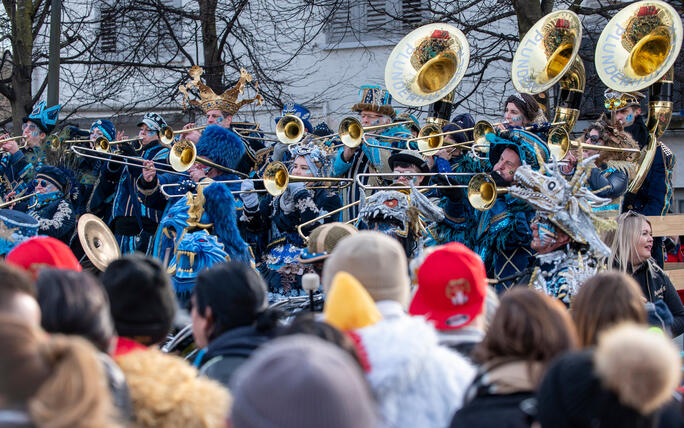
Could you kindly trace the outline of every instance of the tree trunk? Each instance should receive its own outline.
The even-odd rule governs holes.
[[[15,2],[3,1],[12,26],[12,85],[13,99],[9,99],[12,109],[12,118],[15,131],[20,129],[23,117],[31,111],[32,105],[31,79],[33,66],[32,62],[33,36],[32,18],[34,14],[34,7],[31,0],[19,0]]]
[[[223,92],[223,84],[224,68],[221,59],[221,52],[219,51],[216,24],[216,18],[217,0],[197,0],[199,5],[200,18],[204,56],[204,63],[203,67],[205,71],[204,77],[205,83],[217,93]]]

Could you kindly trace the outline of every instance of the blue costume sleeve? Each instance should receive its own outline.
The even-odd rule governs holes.
[[[351,166],[352,162],[346,162],[342,159],[344,147],[340,147],[336,153],[334,161],[332,166],[331,175],[337,177],[342,176],[347,173]]]
[[[589,188],[599,197],[614,199],[619,197],[626,192],[628,184],[628,175],[623,171],[610,168],[602,171],[600,168],[593,168],[588,181]]]

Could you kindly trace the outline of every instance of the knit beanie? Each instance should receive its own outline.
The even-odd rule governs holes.
[[[231,420],[233,428],[259,428],[268,427],[291,428],[365,428],[378,426],[378,418],[370,391],[357,364],[341,349],[316,337],[305,335],[294,335],[276,339],[262,346],[236,373],[230,388],[234,396]]]
[[[681,363],[677,350],[664,335],[649,331],[644,327],[631,324],[622,324],[601,334],[597,349],[563,355],[552,364],[540,386],[538,394],[538,419],[543,427],[571,427],[634,428],[656,426],[658,415],[657,410],[670,401],[681,376],[680,369]]]
[[[131,254],[110,263],[102,275],[101,279],[110,300],[112,315],[118,335],[135,340],[147,346],[161,342],[171,329],[176,307],[175,295],[168,275],[160,263],[155,259],[139,254]]]
[[[221,329],[225,331],[234,328],[253,324],[262,311],[267,307],[267,295],[266,286],[257,272],[245,263],[230,261],[215,265],[201,272],[197,277],[194,293],[196,297],[197,306],[202,314],[207,306],[211,307],[213,316],[217,321]]]
[[[390,300],[398,302],[405,308],[408,304],[410,285],[406,256],[403,249],[398,241],[381,233],[372,231],[362,231],[350,236],[341,241],[324,264],[322,282],[325,293],[329,290],[333,279],[336,273],[342,271],[352,274],[363,286],[375,301]]]

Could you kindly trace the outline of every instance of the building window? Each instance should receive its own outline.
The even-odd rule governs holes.
[[[354,2],[348,1],[340,2],[338,7],[332,11],[332,16],[328,28],[326,41],[330,49],[340,45],[351,45],[356,44],[360,46],[379,42],[391,45],[397,41],[409,31],[423,24],[425,20],[423,4],[424,0],[368,0],[364,2]]]
[[[117,13],[115,9],[110,7],[103,7],[100,11],[100,30],[99,34],[100,40],[100,48],[103,53],[117,53],[117,26],[116,19]]]

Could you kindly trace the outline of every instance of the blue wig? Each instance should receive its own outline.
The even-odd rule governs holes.
[[[234,197],[225,183],[213,183],[205,188],[203,192],[205,199],[204,210],[210,217],[214,226],[214,231],[222,244],[223,242],[225,252],[230,256],[231,260],[241,261],[249,264],[253,261],[249,247],[242,238],[237,226],[237,218]]]
[[[216,125],[210,125],[204,131],[197,145],[197,152],[198,156],[207,158],[216,163],[228,168],[235,169],[245,152],[245,149],[242,141],[238,135],[226,128]]]

